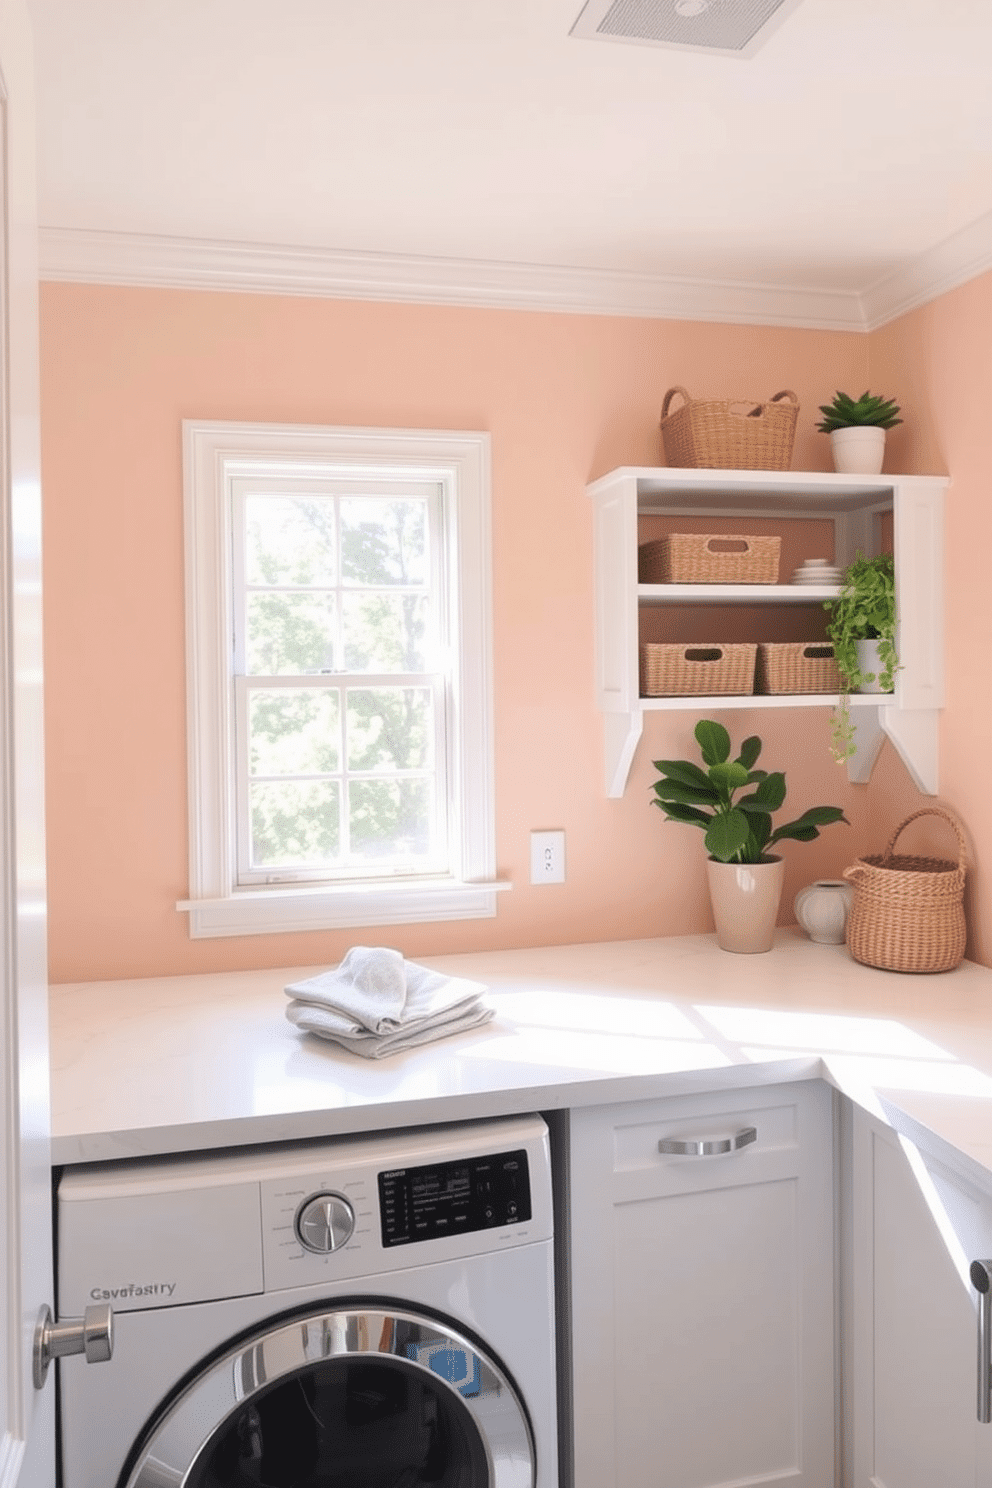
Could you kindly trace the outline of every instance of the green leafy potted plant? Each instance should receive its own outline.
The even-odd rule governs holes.
[[[854,732],[850,717],[849,694],[853,691],[892,693],[898,662],[895,645],[896,618],[894,560],[890,553],[867,559],[859,552],[844,573],[840,595],[823,606],[828,613],[827,636],[832,641],[842,685],[840,705],[834,714],[832,729],[832,751],[838,763],[844,763],[855,751]]]
[[[903,421],[898,416],[900,408],[893,400],[865,391],[857,401],[844,392],[837,391],[831,403],[819,406],[824,418],[817,425],[818,430],[830,434],[835,470],[840,473],[877,474],[881,472],[884,456],[885,432]]]
[[[654,803],[669,819],[703,829],[709,856],[707,869],[718,942],[724,950],[747,953],[771,950],[784,874],[783,860],[768,850],[781,840],[811,841],[819,836],[819,827],[846,819],[841,808],[833,806],[812,807],[794,821],[773,829],[772,816],[783,804],[786,796],[785,774],[754,768],[763,744],[756,735],[745,740],[736,758],[731,760],[731,739],[725,728],[714,720],[700,720],[694,731],[706,769],[688,760],[660,760],[653,763],[663,777],[653,785]]]

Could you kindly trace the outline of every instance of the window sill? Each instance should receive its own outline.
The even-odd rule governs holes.
[[[189,933],[191,939],[320,930],[363,926],[495,917],[497,893],[513,887],[509,880],[480,883],[461,882],[378,884],[374,887],[338,886],[243,890],[224,897],[177,901],[176,910],[189,913]]]

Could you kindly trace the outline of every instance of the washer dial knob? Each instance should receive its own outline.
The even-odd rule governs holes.
[[[328,1254],[344,1246],[352,1235],[355,1225],[355,1213],[349,1201],[340,1194],[330,1192],[314,1195],[305,1201],[298,1211],[295,1224],[296,1233],[304,1248],[317,1254]]]

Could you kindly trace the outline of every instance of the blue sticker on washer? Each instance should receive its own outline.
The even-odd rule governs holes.
[[[406,1346],[406,1356],[451,1384],[465,1397],[473,1397],[481,1392],[481,1373],[479,1359],[474,1353],[442,1342],[431,1342],[421,1344],[411,1343]]]

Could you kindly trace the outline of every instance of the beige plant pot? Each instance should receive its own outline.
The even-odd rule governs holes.
[[[835,471],[840,473],[876,475],[881,472],[884,460],[886,430],[876,426],[851,426],[832,431],[830,437]]]
[[[767,952],[772,949],[778,911],[784,880],[784,861],[772,855],[767,862],[752,864],[723,863],[711,858],[707,862],[710,896],[719,947],[727,951],[746,954]]]

